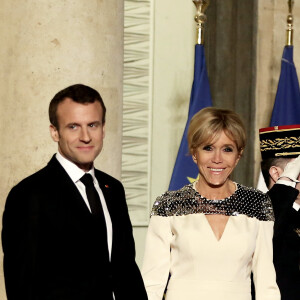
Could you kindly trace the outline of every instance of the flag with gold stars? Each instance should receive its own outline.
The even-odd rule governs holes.
[[[191,94],[189,107],[188,118],[183,135],[174,168],[169,187],[169,190],[177,190],[187,184],[192,182],[196,180],[198,176],[198,169],[196,165],[193,161],[191,155],[189,155],[187,139],[187,132],[190,121],[194,114],[203,108],[207,107],[212,106],[212,102],[207,72],[205,59],[204,48],[202,44],[196,44],[195,47],[194,77]]]

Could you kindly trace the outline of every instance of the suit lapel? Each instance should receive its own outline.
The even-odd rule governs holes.
[[[79,215],[81,214],[86,215],[90,213],[90,212],[81,195],[76,186],[67,173],[54,156],[53,156],[48,165],[50,171],[51,177],[55,182],[55,190],[59,198],[68,203],[65,204],[69,205],[69,209],[76,210]]]
[[[116,241],[118,241],[119,232],[120,228],[119,221],[120,216],[118,214],[118,209],[115,207],[116,199],[114,199],[116,196],[115,186],[112,186],[110,181],[107,180],[107,177],[102,175],[102,173],[97,170],[99,172],[95,172],[98,182],[104,196],[105,200],[110,216],[112,224],[112,247],[111,258],[113,261],[114,252],[115,254]]]
[[[104,196],[105,201],[113,224],[113,218],[114,214],[113,203],[112,188],[105,180],[105,179],[100,176],[97,176],[97,179],[100,187]]]

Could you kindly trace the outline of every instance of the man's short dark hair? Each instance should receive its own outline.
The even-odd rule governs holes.
[[[282,169],[284,169],[286,165],[293,157],[285,158],[287,157],[280,157],[276,158],[269,158],[262,160],[261,164],[261,168],[264,179],[267,187],[269,187],[271,182],[271,178],[269,172],[270,168],[273,166],[279,167]]]
[[[93,103],[98,100],[103,110],[102,121],[104,125],[105,121],[106,108],[102,99],[99,93],[94,89],[88,86],[81,84],[75,84],[64,89],[57,93],[51,101],[49,107],[49,116],[50,122],[57,130],[59,127],[57,116],[57,108],[59,103],[63,102],[66,98],[70,98],[75,102],[83,104],[86,103]]]

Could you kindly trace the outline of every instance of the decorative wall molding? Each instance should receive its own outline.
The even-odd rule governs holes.
[[[153,0],[124,0],[124,66],[123,89],[123,115],[122,170],[121,177],[125,190],[129,212],[133,226],[148,226],[150,207],[151,153],[152,89],[152,54],[153,44],[152,40],[153,32]]]

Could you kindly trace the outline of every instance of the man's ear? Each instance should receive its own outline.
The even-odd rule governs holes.
[[[58,131],[55,126],[51,124],[49,128],[50,130],[50,134],[54,142],[58,142],[59,140],[59,135]]]
[[[283,171],[280,167],[276,166],[271,166],[269,170],[269,174],[271,178],[271,180],[275,183],[276,183]]]

